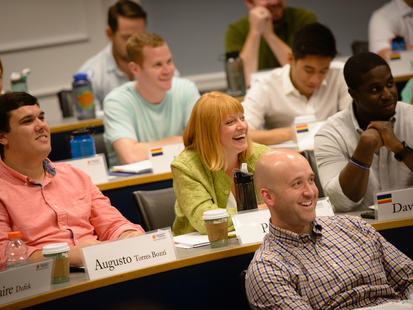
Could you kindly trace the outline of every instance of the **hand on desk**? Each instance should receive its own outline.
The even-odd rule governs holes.
[[[119,236],[118,240],[134,237],[141,235],[145,233],[144,231],[130,230],[128,230],[124,232]]]
[[[85,247],[102,243],[103,242],[96,240],[92,239],[90,240],[86,240],[81,242],[75,246],[70,247],[69,258],[71,267],[72,266],[79,267],[79,266],[83,266],[81,250],[84,246]]]

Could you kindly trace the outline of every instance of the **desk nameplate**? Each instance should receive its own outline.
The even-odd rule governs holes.
[[[54,264],[52,258],[44,261],[26,264],[25,265],[13,268],[0,272],[0,305],[12,302],[16,300],[39,294],[50,290],[51,284],[51,276]]]
[[[405,218],[409,218],[413,217],[413,188],[405,188],[407,189],[402,189],[390,191],[380,192],[376,194],[376,218],[381,221],[382,220],[393,220]]]
[[[176,260],[176,253],[170,228],[147,233],[143,235],[132,238],[103,243],[98,245],[86,247],[82,249],[83,258],[83,262],[90,280],[92,280],[115,275]]]

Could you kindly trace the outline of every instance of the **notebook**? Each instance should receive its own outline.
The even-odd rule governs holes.
[[[170,165],[174,158],[184,150],[184,146],[182,142],[177,144],[172,144],[164,145],[156,147],[149,148],[148,152],[149,154],[149,160],[151,160],[153,173],[156,174],[171,172]]]

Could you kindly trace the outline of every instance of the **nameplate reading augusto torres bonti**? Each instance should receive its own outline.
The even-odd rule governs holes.
[[[137,237],[103,243],[98,245],[86,247],[82,249],[83,261],[90,279],[93,280],[139,269],[172,261],[176,259],[176,255],[172,235],[170,229],[165,229],[152,232]]]

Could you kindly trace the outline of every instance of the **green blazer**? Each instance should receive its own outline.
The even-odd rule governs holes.
[[[202,216],[204,211],[214,209],[221,208],[225,209],[233,182],[232,180],[222,169],[218,171],[212,171],[205,166],[195,150],[185,150],[172,161],[171,168],[173,176],[173,185],[177,200],[175,203],[175,219],[172,230],[174,235],[179,235],[197,231],[206,235],[206,230]],[[246,161],[249,172],[255,172],[255,166],[257,161],[260,156],[270,149],[266,146],[254,143],[254,153]],[[228,224],[228,231],[234,230],[233,224],[230,216]],[[237,210],[233,208],[235,210],[228,210],[231,216]],[[258,203],[262,203],[261,197]]]

